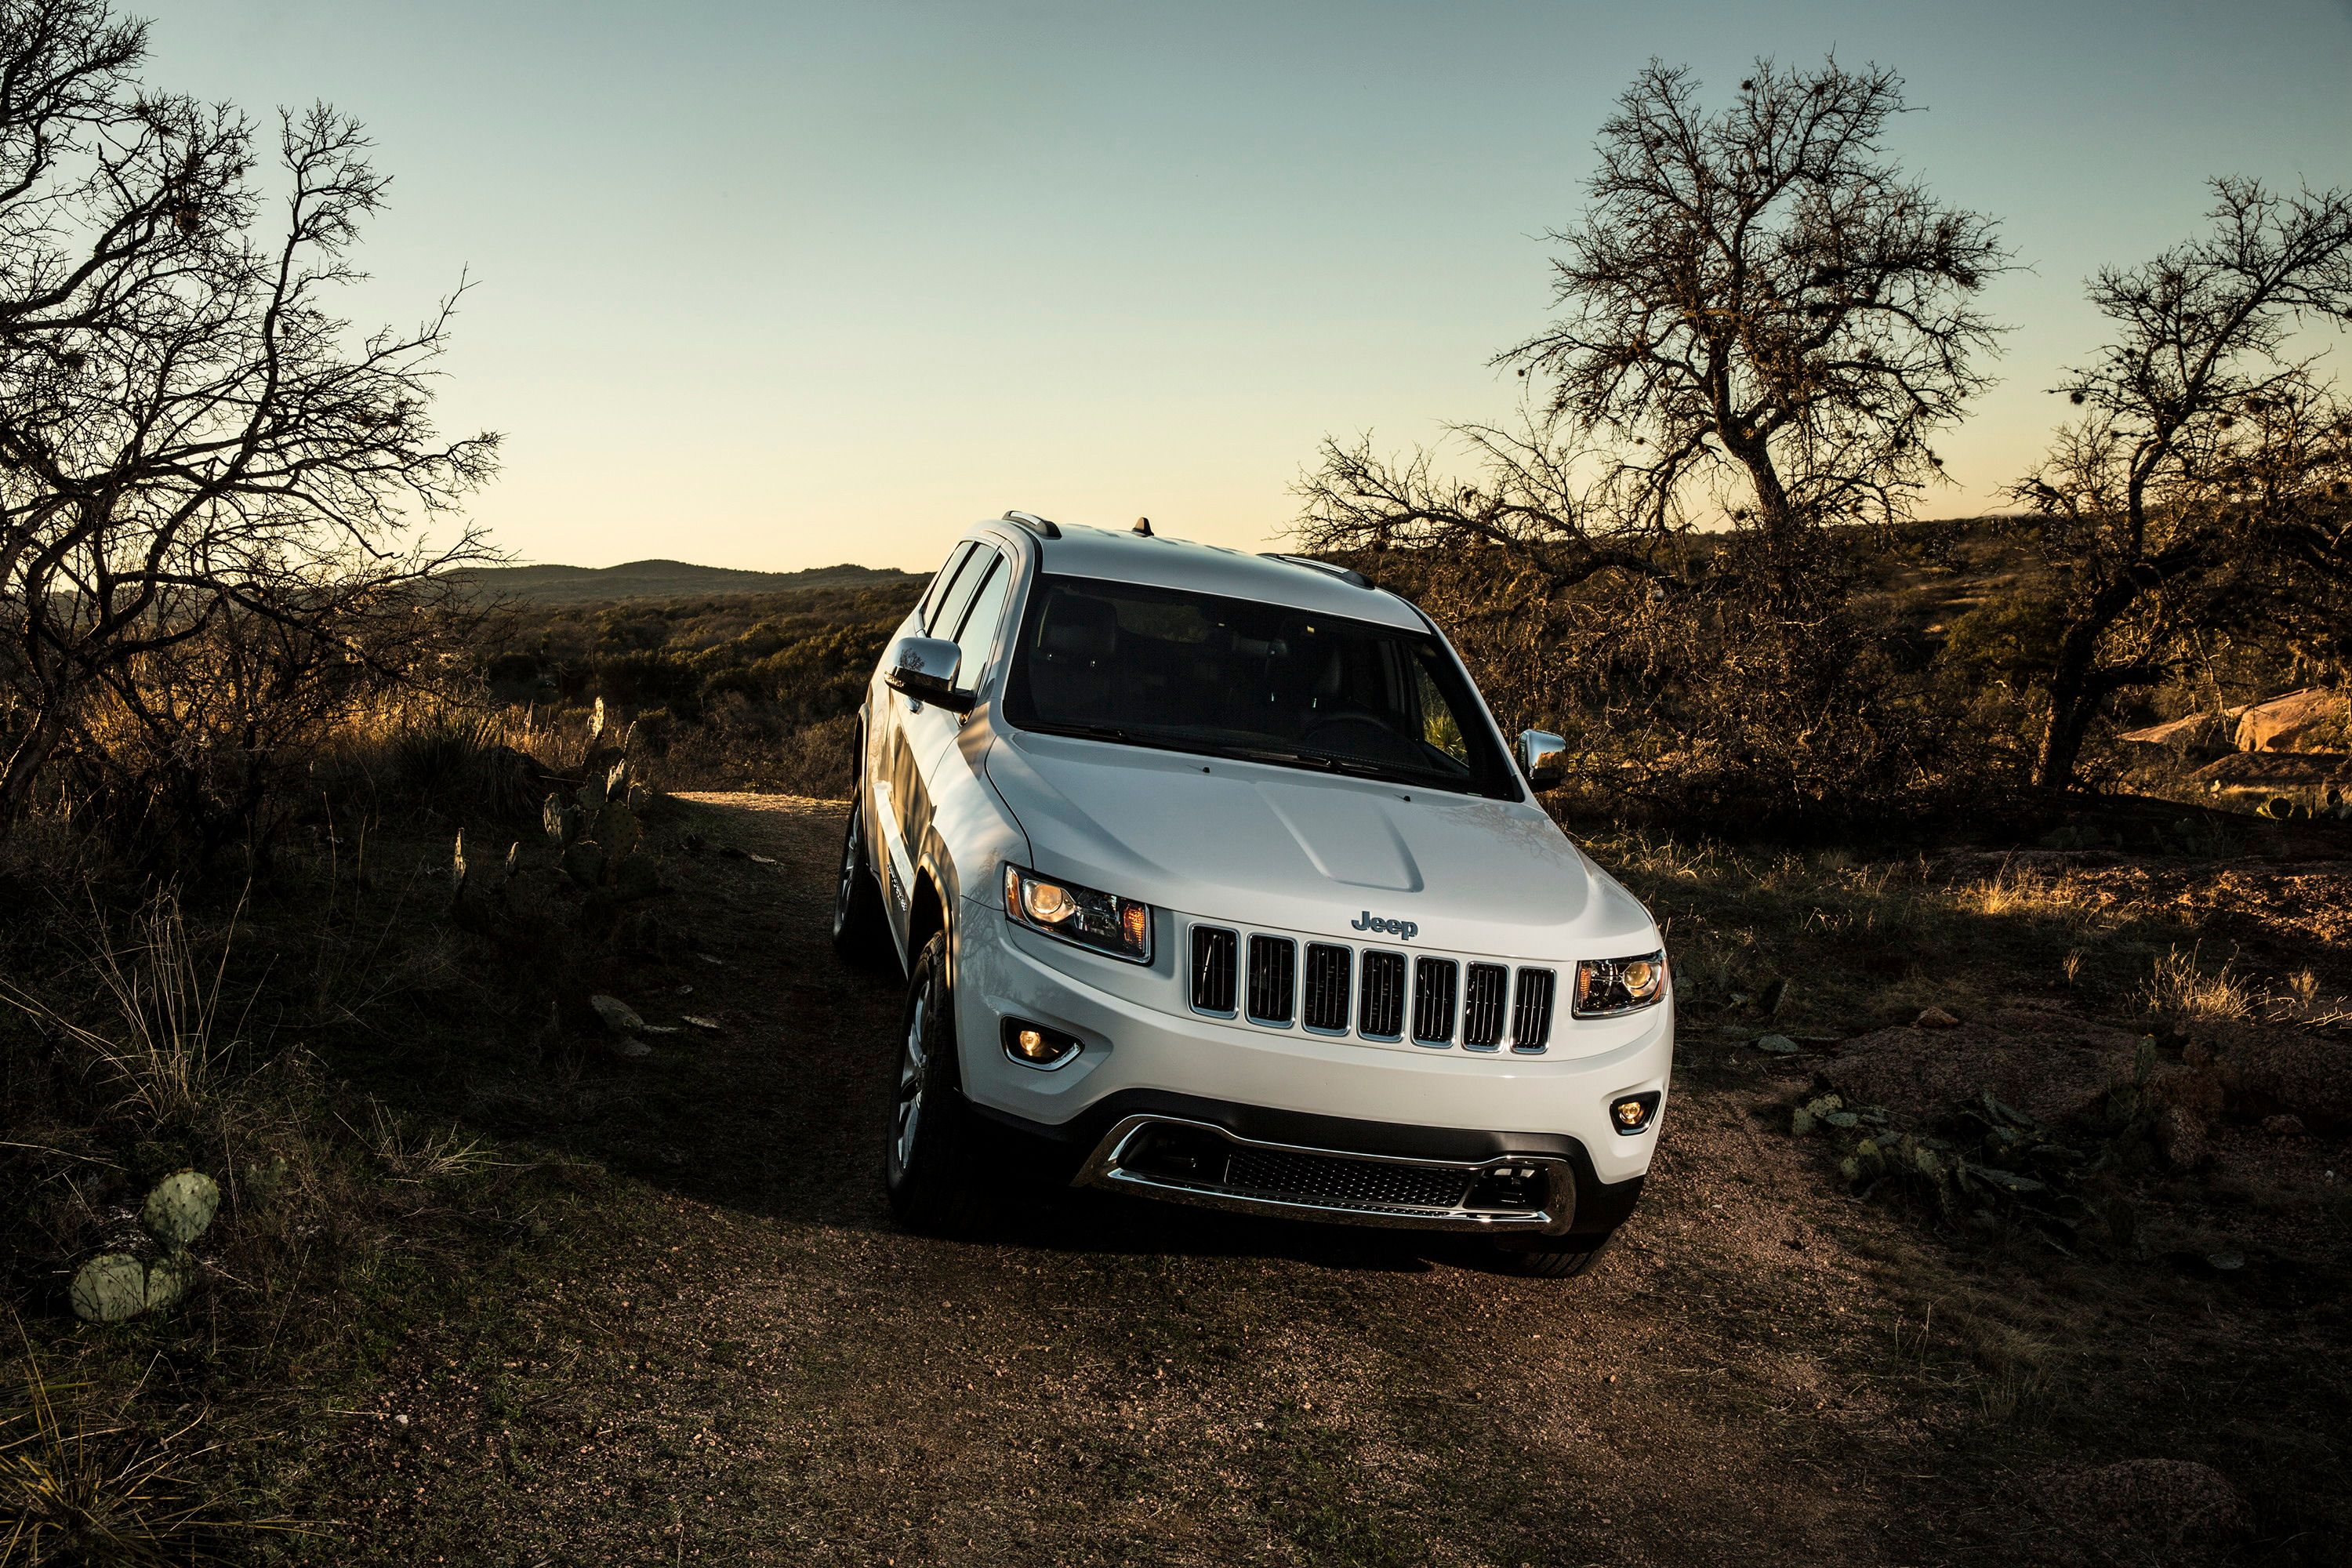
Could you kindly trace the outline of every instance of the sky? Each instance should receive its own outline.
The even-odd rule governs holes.
[[[2352,185],[2352,0],[1706,4],[1478,3],[996,4],[987,0],[667,0],[663,4],[410,0],[132,0],[155,22],[148,81],[256,112],[325,100],[366,122],[393,189],[360,254],[372,277],[345,301],[359,323],[413,322],[462,277],[469,279],[439,399],[444,427],[504,433],[504,468],[471,512],[517,560],[600,565],[655,556],[774,571],[846,562],[929,570],[969,522],[1012,507],[1115,528],[1149,514],[1160,531],[1237,547],[1273,548],[1297,511],[1290,489],[1324,435],[1369,433],[1386,450],[1437,440],[1450,423],[1507,419],[1522,385],[1490,359],[1540,327],[1550,305],[1542,233],[1572,221],[1611,102],[1650,58],[1690,65],[1720,105],[1757,56],[1894,67],[1918,110],[1896,122],[1892,145],[1943,200],[1997,216],[2020,265],[1982,297],[2011,332],[1994,388],[1939,445],[1954,483],[1927,498],[1927,515],[1976,514],[2033,463],[2060,412],[2049,385],[2102,342],[2081,285],[2098,266],[2142,260],[2200,229],[2213,174]]]

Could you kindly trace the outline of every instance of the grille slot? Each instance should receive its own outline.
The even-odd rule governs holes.
[[[1461,1169],[1435,1168],[1244,1147],[1234,1152],[1223,1184],[1234,1190],[1333,1206],[1391,1207],[1454,1209],[1465,1202],[1471,1174]]]
[[[1450,1045],[1454,1034],[1459,978],[1459,966],[1451,960],[1424,957],[1416,960],[1412,1034],[1416,1043],[1436,1046]]]
[[[1250,937],[1247,992],[1248,1016],[1255,1023],[1287,1026],[1295,1015],[1297,944],[1289,939],[1254,934]]]
[[[1464,999],[1461,1041],[1467,1049],[1496,1050],[1503,1038],[1510,979],[1509,971],[1502,965],[1475,963],[1468,966]]]
[[[1393,1039],[1402,1037],[1406,991],[1406,961],[1402,953],[1369,950],[1362,954],[1360,997],[1357,1032],[1365,1037]]]
[[[1557,978],[1553,970],[1525,968],[1518,971],[1513,1017],[1513,1051],[1532,1054],[1543,1051],[1547,1047],[1552,1018]]]
[[[1335,1034],[1345,1034],[1349,1019],[1352,953],[1347,947],[1312,942],[1305,951],[1303,1022],[1308,1029]]]
[[[1229,929],[1196,925],[1192,933],[1191,992],[1192,1007],[1204,1012],[1230,1015],[1235,1011],[1237,978],[1237,934]]]

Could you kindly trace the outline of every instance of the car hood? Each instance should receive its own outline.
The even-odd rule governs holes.
[[[1031,840],[1036,870],[1202,918],[1386,945],[1401,940],[1395,929],[1358,922],[1410,922],[1406,946],[1552,961],[1655,945],[1654,926],[1640,903],[1583,855],[1537,805],[1077,738],[1007,731],[989,750],[986,773]]]

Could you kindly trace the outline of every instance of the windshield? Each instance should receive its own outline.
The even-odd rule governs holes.
[[[1013,726],[1517,799],[1519,785],[1465,678],[1436,637],[1281,605],[1129,584],[1045,575],[1030,596],[1005,689],[1005,717]]]

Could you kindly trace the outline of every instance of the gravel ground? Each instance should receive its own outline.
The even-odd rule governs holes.
[[[950,1242],[902,1234],[888,1219],[877,1171],[900,999],[895,983],[845,970],[824,942],[841,806],[777,795],[698,795],[684,823],[707,847],[668,857],[680,907],[716,963],[688,955],[629,998],[654,1024],[711,1016],[723,1031],[664,1037],[653,1058],[592,1069],[579,1091],[626,1106],[546,1135],[620,1176],[593,1235],[573,1216],[499,1281],[499,1312],[417,1326],[312,1479],[342,1537],[336,1562],[515,1563],[1710,1563],[2330,1561],[2337,1546],[2277,1524],[2251,1461],[2264,1442],[2339,1443],[2291,1409],[2263,1411],[2275,1368],[2342,1356],[2342,1317],[2303,1291],[2249,1304],[2212,1282],[2166,1275],[2159,1289],[2021,1240],[1961,1252],[1908,1212],[1850,1199],[1785,1126],[1809,1070],[1706,1035],[1686,1039],[1651,1188],[1618,1244],[1579,1280],[1519,1280],[1426,1238],[1248,1222],[1099,1194],[1030,1190],[985,1239]],[[2152,1521],[2084,1506],[2107,1466],[2157,1459],[2221,1487],[2217,1532],[2181,1543]]]

